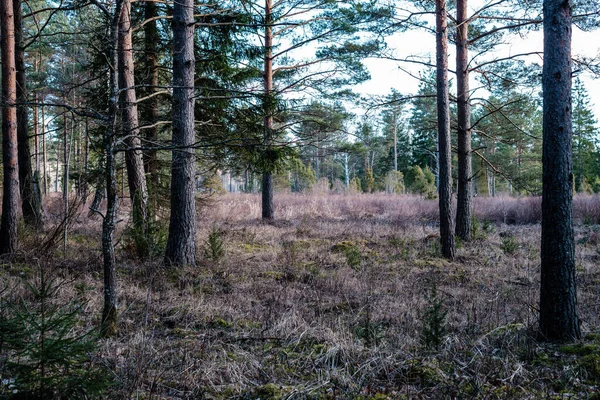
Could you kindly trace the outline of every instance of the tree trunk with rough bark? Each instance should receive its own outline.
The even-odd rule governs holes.
[[[39,126],[39,110],[37,104],[39,103],[38,94],[37,92],[34,92],[34,103],[36,104],[33,108],[33,116],[34,138],[34,144],[35,166],[35,171],[38,172],[40,171],[40,159]]]
[[[27,94],[25,64],[25,57],[23,31],[21,0],[13,0],[15,53],[15,60],[17,87],[17,126],[18,148],[19,178],[22,212],[25,223],[30,226],[39,229],[43,226],[41,198],[36,195],[36,191],[34,187],[34,176],[32,167],[31,152],[28,128],[28,110],[25,104],[27,101]]]
[[[192,0],[183,0],[174,4],[173,16],[173,140],[174,149],[172,158],[171,181],[171,212],[168,237],[165,258],[165,263],[171,265],[195,265],[195,255],[196,245],[195,241],[196,227],[195,186],[195,152],[192,146],[194,142],[194,72],[195,68],[194,49],[194,25],[193,12],[194,4]]]
[[[397,138],[398,134],[397,123],[398,125],[397,118],[397,111],[398,110],[394,109],[393,114],[393,134],[394,136],[393,140],[394,148],[394,171],[398,171],[398,159]]]
[[[41,126],[42,130],[41,134],[42,140],[42,160],[43,164],[42,175],[43,182],[42,183],[43,194],[46,195],[48,194],[48,184],[47,161],[47,148],[46,144],[45,113],[45,107],[42,105],[41,108],[41,120],[42,118]],[[45,99],[42,97],[42,104]]]
[[[540,311],[540,329],[543,339],[553,341],[577,340],[581,335],[577,310],[577,303],[575,273],[575,250],[572,208],[573,182],[572,165],[571,48],[572,22],[571,2],[560,0],[544,0],[543,11],[544,38],[543,91],[543,177],[542,212],[541,269]]]
[[[90,141],[89,130],[89,121],[87,117],[85,121],[84,144],[84,153],[83,168],[84,174],[83,172],[82,189],[82,195],[85,203],[87,202],[89,187],[88,179],[89,173],[89,145]]]
[[[457,107],[458,127],[457,134],[458,172],[457,199],[456,226],[456,235],[464,241],[470,241],[472,237],[472,226],[473,194],[471,180],[472,180],[470,111],[469,94],[468,28],[469,22],[467,14],[467,0],[457,0],[457,26],[456,49],[457,93]]]
[[[63,199],[63,217],[66,222],[69,214],[69,180],[70,158],[71,149],[69,145],[69,134],[67,126],[68,121],[65,113],[63,116],[63,153],[64,157],[63,162],[63,187],[62,191]],[[66,258],[68,231],[68,223],[65,223],[63,233],[63,254]],[[67,105],[67,99],[65,95],[63,98],[63,103]],[[71,137],[75,134],[72,131]]]
[[[272,108],[273,100],[273,68],[272,49],[273,43],[272,20],[272,0],[265,0],[265,40],[264,45],[265,49],[264,62],[264,109],[265,115],[264,119],[265,139],[267,146],[271,145],[273,133],[273,112]],[[273,174],[269,165],[269,170],[263,171],[262,184],[262,216],[263,220],[274,220],[274,200]],[[318,153],[317,155],[317,164],[318,162]]]
[[[42,190],[40,180],[41,180],[40,171],[41,171],[40,166],[41,166],[40,159],[40,144],[39,139],[40,135],[39,130],[39,109],[37,105],[39,102],[37,91],[34,95],[34,103],[36,104],[33,109],[34,113],[34,119],[33,123],[34,127],[34,142],[35,164],[36,165],[33,178],[33,185],[35,198],[39,199],[40,206],[43,204],[42,199]],[[37,71],[37,62],[36,65],[36,73]]]
[[[0,43],[1,48],[2,88],[2,101],[4,105],[2,109],[2,143],[3,171],[4,177],[3,184],[2,213],[0,227],[0,254],[7,254],[14,253],[17,249],[18,240],[17,235],[17,220],[19,189],[18,164],[17,111],[15,106],[17,98],[17,90],[15,56],[14,23],[14,14],[12,0],[0,0],[0,35],[2,39]]]
[[[441,252],[444,257],[451,260],[455,258],[455,245],[452,212],[452,189],[450,123],[448,72],[448,37],[446,0],[436,0],[436,59],[437,69],[436,73],[437,87],[437,109],[438,131],[439,163],[439,199]]]
[[[148,196],[141,146],[136,93],[135,88],[133,50],[131,22],[131,0],[124,0],[119,27],[119,69],[120,95],[122,114],[122,126],[125,144],[127,148],[125,154],[127,177],[132,207],[133,224],[136,250],[139,257],[144,258],[149,255],[148,240],[148,225],[149,221]]]
[[[147,22],[144,26],[145,42],[144,40],[146,63],[145,67],[147,75],[150,79],[148,83],[151,86],[147,92],[149,96],[157,92],[159,84],[157,46],[160,40],[158,33],[156,17],[158,16],[157,8],[155,2],[150,1],[145,3],[145,18]],[[157,150],[145,150],[144,155],[145,170],[149,175],[149,183],[152,190],[157,191],[159,184]],[[154,96],[147,100],[147,105],[142,108],[143,112],[143,119],[146,124],[155,124],[159,119],[159,105],[157,96]],[[158,140],[158,127],[154,126],[145,129],[146,138],[150,146],[155,146]]]
[[[272,220],[274,215],[274,209],[273,186],[273,176],[271,172],[265,172],[262,176],[262,218],[268,220]]]

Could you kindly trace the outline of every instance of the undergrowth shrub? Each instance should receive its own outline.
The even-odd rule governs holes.
[[[362,183],[362,191],[365,193],[373,193],[375,189],[375,178],[372,169],[368,168],[365,172],[364,176],[361,183]]]
[[[423,195],[425,199],[432,200],[437,198],[437,191],[435,183],[435,176],[427,166],[424,170],[418,166],[413,166],[408,170],[405,178],[406,188],[410,192]]]
[[[215,172],[204,177],[202,184],[202,190],[204,193],[220,195],[225,194],[226,190],[223,185],[220,175]]]
[[[333,252],[341,253],[345,256],[348,266],[354,270],[358,271],[361,270],[363,260],[363,256],[362,252],[360,248],[355,242],[351,241],[342,241],[333,246],[332,249]]]
[[[519,246],[518,242],[517,241],[514,236],[510,235],[509,235],[502,238],[501,249],[505,254],[510,255],[515,254]]]
[[[447,323],[446,321],[447,311],[445,307],[443,299],[439,296],[437,289],[437,285],[433,283],[428,293],[425,294],[426,306],[423,315],[421,333],[421,342],[424,347],[433,350],[439,350],[440,347],[447,333]]]
[[[351,180],[350,181],[348,189],[349,193],[360,193],[362,192],[362,188],[360,179],[357,177],[355,177]]]
[[[482,222],[482,228],[484,232],[489,233],[493,232],[494,228],[494,226],[491,221],[487,218],[484,218]]]
[[[291,171],[291,188],[292,192],[302,192],[310,190],[312,186],[316,183],[316,174],[310,165],[305,165],[302,161],[297,158],[293,158],[288,161]]]
[[[128,250],[132,253],[143,258],[155,258],[163,255],[166,246],[168,235],[168,226],[165,220],[155,220],[150,216],[145,230],[137,228],[132,223],[125,231],[123,237],[123,242],[124,248]]]
[[[383,322],[377,321],[373,321],[368,318],[364,318],[364,319],[360,324],[353,327],[353,332],[356,337],[364,341],[366,347],[371,347],[380,343],[381,339],[385,336],[385,332],[387,328],[387,324]]]
[[[325,177],[323,177],[314,182],[310,188],[310,192],[314,194],[321,194],[321,195],[330,193],[330,186],[329,179]]]
[[[223,259],[225,255],[225,243],[223,238],[224,232],[216,227],[213,227],[210,232],[204,246],[204,255],[206,259],[210,260],[215,263],[219,263]]]
[[[404,177],[402,173],[398,171],[392,170],[387,173],[384,178],[385,192],[389,194],[395,193],[396,194],[402,194],[405,190],[404,181]]]
[[[360,270],[362,265],[363,257],[362,253],[360,249],[357,245],[350,243],[341,243],[344,245],[341,249],[346,259],[348,266],[354,270]]]
[[[80,315],[85,305],[76,299],[66,303],[59,299],[59,292],[63,283],[47,276],[46,272],[41,267],[38,278],[35,282],[23,281],[25,294],[20,296],[14,293],[4,293],[0,305],[0,359],[4,361],[0,366],[0,399],[86,399],[99,398],[110,384],[109,371],[94,361],[93,355],[96,351],[98,339],[96,330],[85,330],[80,327]]]

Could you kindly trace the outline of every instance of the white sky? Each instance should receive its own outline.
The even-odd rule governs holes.
[[[355,88],[359,93],[377,95],[388,95],[393,87],[403,94],[417,93],[419,81],[399,69],[399,65],[415,74],[425,69],[423,65],[402,63],[387,60],[371,59],[365,62],[371,73],[372,79]],[[432,34],[420,31],[410,31],[395,36],[388,41],[389,46],[395,49],[398,58],[403,58],[410,55],[418,55],[426,58],[431,57],[431,62],[435,63],[435,38]],[[543,35],[540,30],[521,37],[515,34],[510,44],[501,46],[495,54],[499,57],[504,57],[510,54],[525,53],[543,50]],[[589,57],[600,55],[600,31],[583,32],[574,26],[572,45],[573,55],[585,55]],[[595,79],[589,74],[583,73],[578,75],[583,81],[591,99],[596,117],[600,119],[600,78]],[[449,66],[453,71],[455,62],[454,46],[449,44]],[[541,65],[542,61],[540,56],[531,56],[525,60],[536,61]],[[475,88],[477,84],[472,73],[471,87]]]

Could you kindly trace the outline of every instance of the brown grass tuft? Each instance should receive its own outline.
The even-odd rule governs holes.
[[[476,218],[490,222],[473,243],[462,243],[455,263],[440,258],[437,231],[437,201],[425,201],[415,196],[373,195],[276,195],[276,223],[261,224],[259,196],[239,194],[223,196],[199,211],[198,252],[200,263],[196,268],[176,269],[163,267],[159,259],[141,265],[122,252],[119,258],[119,327],[117,336],[103,341],[99,356],[113,371],[117,384],[106,398],[328,398],[332,399],[371,398],[536,398],[557,395],[579,396],[597,388],[599,378],[578,357],[535,342],[539,277],[539,198],[476,198]],[[90,223],[82,212],[72,227],[69,243],[69,263],[56,256],[54,273],[69,277],[88,302],[82,317],[86,327],[99,323],[102,288],[98,222]],[[593,333],[600,329],[597,294],[600,290],[598,199],[595,195],[575,198],[579,308],[584,332]],[[448,333],[437,353],[423,348],[419,340],[426,303],[425,294],[434,281],[445,305]],[[202,259],[201,246],[214,226],[221,232],[226,254],[218,263]],[[4,265],[2,285],[10,285],[26,274],[27,265]],[[510,253],[502,250],[508,237],[515,241]],[[127,220],[125,207],[123,217],[120,233]]]

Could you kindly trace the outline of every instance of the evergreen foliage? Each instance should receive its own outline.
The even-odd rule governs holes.
[[[223,237],[223,232],[218,228],[213,226],[206,240],[204,248],[204,257],[216,263],[222,260],[225,255],[225,243]]]
[[[435,177],[429,168],[422,169],[417,164],[408,170],[405,178],[407,191],[414,193],[423,195],[426,199],[434,199],[437,197],[437,193],[435,185]]]
[[[429,292],[425,294],[426,306],[422,319],[421,338],[421,343],[427,348],[434,350],[439,350],[447,333],[447,324],[446,319],[447,311],[444,304],[443,298],[440,297],[435,283],[433,283]]]
[[[23,281],[23,288],[27,293],[20,297],[9,294],[2,297],[0,312],[0,352],[6,360],[0,371],[3,381],[0,390],[0,398],[55,399],[74,399],[99,398],[110,383],[110,376],[108,371],[94,359],[98,341],[96,330],[82,330],[80,317],[85,305],[76,299],[68,303],[57,302],[58,293],[66,282],[59,282],[40,267],[37,281]]]
[[[598,147],[598,122],[593,112],[588,93],[580,78],[575,78],[573,86],[573,166],[575,183],[574,187],[576,192],[599,192],[594,189],[595,184],[600,178],[600,169]]]

